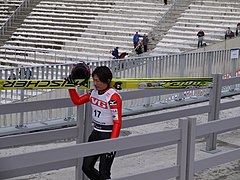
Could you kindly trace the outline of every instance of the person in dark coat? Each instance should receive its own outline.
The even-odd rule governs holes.
[[[229,26],[225,33],[225,40],[228,38],[233,38],[234,36],[234,31],[233,33],[230,27]]]
[[[205,35],[203,31],[204,30],[200,30],[197,34],[198,38],[198,49],[201,45],[202,48],[203,44],[203,39]]]
[[[147,52],[149,39],[148,40],[148,36],[145,34],[144,33],[143,40],[143,44],[144,52]]]
[[[240,35],[240,23],[238,23],[236,29],[236,36]]]
[[[112,54],[114,57],[114,59],[119,59],[119,54],[118,49],[120,48],[116,47],[112,50]]]
[[[167,0],[164,0],[164,5],[167,5]]]

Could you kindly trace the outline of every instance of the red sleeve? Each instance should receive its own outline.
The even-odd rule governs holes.
[[[120,131],[122,123],[122,100],[119,94],[115,93],[116,94],[113,94],[110,100],[113,103],[110,103],[110,107],[112,111],[113,117],[113,127],[112,131],[111,138],[115,138],[119,137],[120,133]]]
[[[81,96],[80,97],[75,89],[69,89],[69,93],[73,103],[76,105],[80,105],[85,103],[89,101],[90,95],[88,93],[84,94]]]

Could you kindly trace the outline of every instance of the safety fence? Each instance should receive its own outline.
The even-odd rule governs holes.
[[[231,50],[220,50],[218,51],[200,52],[194,53],[190,53],[174,55],[156,56],[136,57],[116,60],[94,61],[88,61],[89,64],[92,69],[97,66],[102,65],[106,65],[110,67],[115,77],[137,77],[139,78],[154,77],[204,77],[209,76],[213,73],[219,73],[226,74],[231,73],[234,77],[234,68],[240,68],[240,63],[239,58],[231,58]],[[25,70],[31,69],[33,73],[31,77],[32,79],[41,78],[61,78],[69,73],[69,69],[68,69],[70,65],[79,61],[79,59],[74,61],[70,57],[68,63],[62,64],[50,64],[40,65],[36,64],[33,66],[24,66]],[[16,78],[20,78],[19,72],[23,66],[20,63],[18,68],[8,68],[0,69],[0,78],[7,78],[15,76]]]
[[[157,56],[135,57],[117,60],[91,61],[88,62],[92,69],[97,66],[102,65],[106,65],[110,67],[115,77],[136,77],[140,78],[153,77],[203,77],[209,76],[213,73],[219,73],[226,74],[231,73],[234,77],[234,68],[240,68],[240,62],[239,58],[232,58],[231,50],[218,50],[220,51],[198,52],[173,55]],[[64,58],[69,60],[63,63],[66,64],[52,64],[49,62],[45,62],[46,64],[39,65],[32,62],[33,66],[24,66],[24,70],[31,69],[33,73],[31,77],[32,79],[41,78],[61,78],[69,73],[69,69],[68,69],[70,65],[79,61],[79,58],[74,60],[70,58],[66,57]],[[18,68],[0,68],[0,78],[4,79],[12,77],[14,73],[16,78],[20,78],[19,71],[23,65],[20,63]],[[26,56],[26,60],[28,59]]]
[[[240,74],[235,74],[236,70],[240,68],[240,63],[239,59],[231,59],[231,50],[223,50],[221,51],[216,51],[196,53],[192,53],[177,55],[131,58],[120,60],[102,61],[88,62],[92,72],[95,67],[102,65],[108,66],[112,71],[114,77],[125,78],[147,78],[156,77],[160,78],[183,77],[206,77],[211,76],[211,73],[219,73],[232,75],[232,77],[239,76]],[[10,68],[0,69],[0,79],[62,79],[68,76],[73,63],[67,64],[54,64],[28,67],[22,66],[15,68]],[[11,127],[21,127],[28,126],[32,123],[42,123],[51,121],[53,122],[60,119],[73,121],[77,111],[71,108],[66,108],[59,111],[57,110],[45,110],[41,112],[31,112],[19,113],[8,115],[1,115],[0,128]],[[209,89],[200,89],[196,90],[185,90],[184,92],[139,99],[135,100],[130,100],[124,103],[124,109],[130,113],[136,113],[135,109],[141,107],[143,109],[162,106],[167,104],[172,106],[173,103],[179,103],[180,100],[183,105],[187,101],[205,100],[209,93]],[[48,90],[44,89],[32,90],[21,90],[17,89],[10,91],[0,91],[1,104],[16,102],[28,102],[36,100],[53,99],[60,97],[68,97],[68,92],[65,90]],[[223,93],[232,91],[232,87],[224,87],[222,90]],[[233,93],[239,90],[239,85],[236,83]]]
[[[115,178],[128,180],[139,179],[162,179],[175,178],[183,180],[192,180],[194,173],[216,165],[239,159],[240,155],[240,148],[229,151],[213,154],[205,158],[195,160],[195,139],[206,137],[206,151],[211,151],[216,150],[216,142],[218,134],[240,128],[240,117],[219,119],[219,113],[223,110],[239,107],[240,100],[236,99],[226,102],[221,102],[221,87],[226,86],[233,86],[240,83],[240,78],[222,79],[222,74],[214,74],[214,84],[210,91],[209,104],[198,107],[193,107],[185,109],[168,112],[164,112],[160,114],[148,114],[143,117],[133,117],[123,118],[123,129],[125,128],[143,125],[175,119],[180,119],[178,128],[164,131],[135,136],[121,137],[117,139],[106,140],[98,142],[85,143],[88,135],[92,128],[89,119],[91,113],[89,104],[75,107],[77,110],[77,126],[40,132],[0,137],[0,148],[12,147],[29,144],[35,144],[60,140],[76,138],[76,145],[28,153],[14,155],[0,158],[0,178],[2,179],[26,175],[69,167],[75,167],[76,173],[75,179],[80,180],[84,179],[81,169],[82,161],[82,157],[105,152],[118,151],[117,156],[122,156],[170,145],[177,145],[177,155],[175,165],[152,171],[142,172],[125,177]],[[0,105],[0,114],[20,113],[28,111],[39,111],[49,109],[72,107],[73,105],[69,98],[59,98],[61,99],[43,100],[39,101]],[[185,91],[183,90],[139,90],[135,91],[122,92],[121,94],[124,101],[146,97],[163,95],[171,93],[177,93]],[[195,116],[204,113],[208,113],[208,122],[197,125]]]

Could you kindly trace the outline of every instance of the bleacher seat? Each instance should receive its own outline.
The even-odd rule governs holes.
[[[167,54],[173,54],[177,52],[180,53],[194,49],[196,49],[198,40],[197,36],[197,32],[201,29],[205,32],[204,42],[208,45],[216,43],[224,40],[225,30],[226,32],[227,27],[231,27],[232,30],[235,31],[237,23],[240,22],[239,15],[240,17],[240,5],[238,0],[193,0],[189,7],[181,15],[173,27],[169,29],[167,33],[157,45],[157,46],[153,51],[152,55]]]
[[[25,19],[23,23],[6,43],[3,47],[11,49],[17,48],[15,49],[28,48],[34,50],[46,50],[49,57],[37,60],[40,62],[45,62],[52,63],[56,62],[56,56],[57,56],[64,61],[63,56],[71,58],[73,56],[77,56],[83,60],[108,59],[112,57],[109,51],[118,45],[120,52],[124,52],[131,53],[133,50],[132,38],[136,31],[142,34],[145,33],[149,33],[164,13],[169,9],[170,5],[164,6],[162,2],[155,0],[150,1],[144,0],[127,0],[129,1],[119,0],[103,1],[91,0],[93,1],[79,0],[72,1],[68,0],[62,0],[60,1],[41,1],[32,11],[29,16]],[[19,50],[17,58],[21,61],[26,54],[29,58],[28,52]],[[12,58],[10,52],[5,56],[7,60]],[[20,54],[22,51],[22,57]]]

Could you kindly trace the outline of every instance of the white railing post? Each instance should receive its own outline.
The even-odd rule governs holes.
[[[77,112],[76,119],[78,131],[78,134],[76,138],[76,144],[79,144],[85,142],[85,131],[84,133],[85,125],[85,120],[86,122],[85,113],[85,105],[79,105],[81,106],[77,106]],[[79,158],[77,161],[77,164],[75,168],[75,179],[77,180],[81,180],[83,176],[82,168],[83,158]],[[81,91],[82,93],[84,92],[82,91]],[[79,94],[81,94],[80,92]]]
[[[186,180],[186,167],[187,153],[187,149],[188,129],[188,120],[185,118],[181,119],[179,119],[179,123],[178,126],[181,130],[181,141],[178,143],[177,148],[177,165],[181,166],[179,171],[180,173],[179,177],[175,178],[178,180]]]
[[[185,56],[187,55],[181,54],[179,56],[179,67],[180,77],[184,77],[186,65],[186,57]]]
[[[24,123],[24,114],[22,111],[20,114],[20,118],[18,126],[18,128],[22,128]],[[26,68],[22,67],[20,69],[20,77],[21,79],[25,79],[25,69]],[[24,100],[24,93],[25,91],[24,90],[20,90],[21,93],[20,98],[23,103]]]
[[[193,180],[194,178],[194,167],[195,151],[195,147],[196,129],[196,118],[188,118],[188,131],[187,135],[188,137],[187,152],[186,169],[186,180]]]
[[[77,140],[76,142],[77,144],[87,142],[88,138],[88,134],[89,135],[92,128],[91,124],[92,120],[91,115],[91,107],[90,103],[86,103],[88,104],[82,105],[77,107],[77,116],[78,134]],[[75,169],[75,180],[87,180],[87,178],[82,171],[82,168],[83,158],[80,158],[77,163],[77,165]]]
[[[222,74],[214,74],[213,77],[213,86],[211,90],[210,91],[210,100],[209,98],[210,111],[208,114],[208,121],[213,121],[219,119],[220,104],[221,96],[221,90],[222,86],[221,84],[222,78]],[[216,151],[216,147],[217,135],[216,133],[211,133],[213,134],[209,134],[209,135],[206,139],[206,151],[212,151],[213,154],[215,149]]]
[[[184,77],[186,66],[186,55],[184,54],[180,54],[179,57],[179,70],[180,76],[178,77]],[[180,93],[179,94],[179,95],[177,99],[175,100],[180,101],[184,100],[185,96],[184,98],[184,92]]]
[[[232,77],[236,77],[236,72],[237,68],[236,70],[237,65],[237,61],[239,56],[239,49],[237,48],[235,49],[231,49],[231,54],[232,68]],[[232,85],[230,89],[230,91],[234,91],[236,87],[236,85]]]
[[[208,74],[207,72],[208,76],[211,76],[212,72],[212,60],[213,62],[212,52],[207,52],[207,60],[208,70]]]
[[[152,73],[153,75],[152,71],[153,73],[153,57],[149,57],[151,58],[146,58],[146,62],[147,60],[146,65],[146,70],[147,70],[146,74],[147,78],[152,78]],[[151,103],[150,97],[146,98],[145,97],[144,104],[143,106],[147,107],[150,106],[150,101]]]

